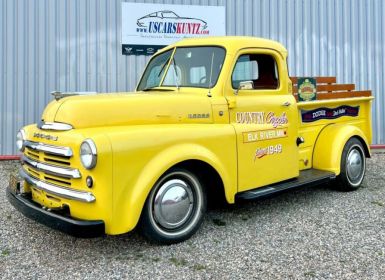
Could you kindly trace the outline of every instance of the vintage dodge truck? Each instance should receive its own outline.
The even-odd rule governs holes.
[[[232,204],[238,200],[251,199],[296,187],[332,181],[342,191],[356,190],[364,179],[366,158],[370,157],[371,129],[371,93],[367,91],[353,91],[349,85],[338,85],[320,85],[318,80],[314,93],[307,85],[307,95],[316,95],[316,100],[300,100],[297,78],[289,79],[286,49],[278,42],[250,37],[216,37],[183,40],[156,53],[149,62],[134,93],[98,94],[88,95],[54,92],[55,100],[48,104],[38,123],[26,126],[17,133],[17,147],[22,153],[19,179],[12,179],[7,191],[8,200],[26,216],[51,227],[76,236],[89,237],[105,234],[114,235],[129,232],[138,226],[146,237],[153,241],[168,244],[185,240],[194,234],[200,226],[208,203],[222,201]]]

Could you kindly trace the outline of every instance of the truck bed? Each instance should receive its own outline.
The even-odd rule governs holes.
[[[355,91],[355,84],[336,84],[336,77],[315,77],[317,91],[316,100],[312,101],[299,101],[298,94],[298,77],[290,77],[293,84],[293,94],[296,98],[300,121],[299,128],[299,137],[301,137],[306,141],[300,147],[300,170],[315,168],[309,163],[313,162],[313,152],[314,146],[320,133],[326,126],[335,124],[340,125],[349,125],[358,127],[368,137],[367,141],[371,143],[371,108],[372,92],[368,90]]]

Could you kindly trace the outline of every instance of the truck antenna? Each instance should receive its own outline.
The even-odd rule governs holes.
[[[209,86],[209,90],[207,95],[208,97],[212,97],[211,93],[212,81],[212,77],[213,67],[214,57],[215,53],[213,51],[212,55],[211,64],[210,71]]]

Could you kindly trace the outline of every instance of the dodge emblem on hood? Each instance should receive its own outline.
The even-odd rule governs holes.
[[[35,132],[33,136],[37,138],[40,138],[48,140],[57,141],[58,139],[58,137],[57,136],[47,135],[49,134],[37,133]]]

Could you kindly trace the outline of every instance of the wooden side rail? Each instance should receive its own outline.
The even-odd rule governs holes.
[[[316,99],[319,100],[331,99],[340,98],[363,97],[367,97],[372,96],[372,92],[367,90],[363,91],[355,91],[355,84],[336,84],[336,77],[313,77],[316,81],[317,85],[316,90],[317,88],[317,94]],[[293,94],[296,98],[298,102],[298,86],[297,88],[298,81],[298,77],[290,77],[293,85]]]

